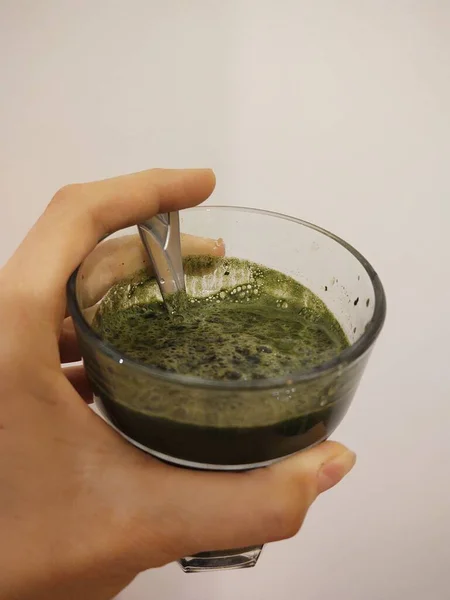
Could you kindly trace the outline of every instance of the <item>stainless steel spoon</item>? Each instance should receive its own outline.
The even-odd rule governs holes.
[[[179,211],[167,213],[161,213],[139,224],[138,228],[140,236],[149,258],[153,265],[161,294],[167,309],[171,314],[170,297],[177,292],[185,291],[185,282],[181,249],[180,232]]]

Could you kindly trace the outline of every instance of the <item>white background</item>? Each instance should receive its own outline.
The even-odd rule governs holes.
[[[219,181],[214,200],[280,210],[317,223],[347,238],[373,262],[385,284],[388,300],[388,320],[352,409],[335,436],[359,452],[358,466],[346,482],[317,501],[301,533],[293,540],[269,546],[256,569],[240,572],[186,576],[174,565],[141,575],[119,600],[229,600],[246,596],[260,600],[298,598],[305,600],[442,600],[450,598],[449,546],[450,542],[450,285],[449,281],[450,105],[450,3],[446,0],[0,0],[0,262],[5,261],[58,187],[69,182],[109,176],[153,166],[213,166]]]

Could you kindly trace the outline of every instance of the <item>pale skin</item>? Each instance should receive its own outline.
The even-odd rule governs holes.
[[[163,464],[131,446],[91,411],[86,402],[92,395],[82,368],[64,368],[64,363],[80,358],[70,319],[66,318],[65,284],[72,271],[85,259],[105,234],[139,222],[161,212],[193,206],[208,198],[216,182],[211,170],[152,170],[99,182],[68,186],[61,189],[0,274],[0,600],[108,600],[118,593],[140,572],[201,551],[250,546],[295,536],[316,496],[338,483],[354,467],[355,455],[337,442],[327,442],[268,468],[244,473],[211,473],[185,470]],[[201,245],[202,251],[223,252],[220,242],[185,238],[185,254]],[[101,296],[105,281],[93,274],[91,292],[85,303],[92,305]]]

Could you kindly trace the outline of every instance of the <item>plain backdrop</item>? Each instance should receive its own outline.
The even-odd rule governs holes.
[[[219,181],[212,201],[280,210],[322,225],[349,240],[373,262],[386,287],[389,317],[351,410],[334,436],[359,452],[358,466],[346,482],[318,500],[297,538],[268,546],[255,570],[201,575],[183,575],[176,564],[144,574],[119,596],[120,600],[229,600],[246,596],[260,600],[298,598],[305,600],[444,600],[450,597],[449,543],[450,537],[450,285],[449,281],[450,107],[450,1],[441,0],[0,0],[0,262],[5,262],[58,187],[66,183],[101,178],[154,166],[214,166]]]

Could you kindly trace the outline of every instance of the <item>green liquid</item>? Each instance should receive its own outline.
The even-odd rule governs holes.
[[[258,380],[276,377],[311,369],[332,359],[348,346],[349,342],[336,319],[319,298],[294,279],[279,272],[247,261],[225,258],[191,257],[185,260],[185,269],[188,279],[188,289],[193,295],[178,295],[172,298],[170,315],[160,298],[156,281],[142,272],[114,286],[102,302],[93,324],[94,328],[101,337],[127,357],[168,372],[195,376],[210,380]],[[214,293],[205,293],[202,283],[215,282]],[[222,284],[217,292],[217,280]]]
[[[199,464],[222,465],[253,465],[285,456],[326,439],[340,421],[350,402],[365,361],[361,360],[343,373],[340,365],[316,376],[297,380],[293,375],[318,366],[338,355],[349,343],[341,327],[322,301],[307,288],[284,274],[251,262],[232,258],[190,257],[185,262],[187,295],[172,296],[170,315],[163,306],[157,283],[143,271],[115,285],[102,300],[92,326],[105,341],[127,357],[161,370],[206,378],[210,385],[183,383],[136,368],[136,363],[118,360],[80,339],[91,384],[108,417],[127,436],[163,457]],[[280,377],[279,384],[264,384],[264,378]],[[251,384],[233,387],[220,385],[221,381]]]

